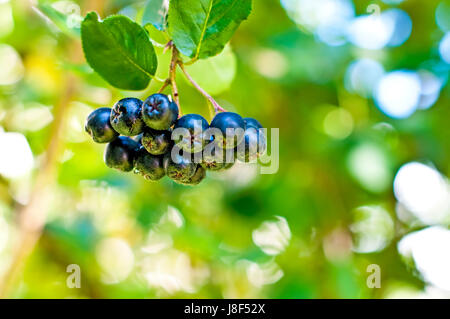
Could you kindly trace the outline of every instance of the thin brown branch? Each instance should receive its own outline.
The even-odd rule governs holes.
[[[158,91],[157,93],[162,93],[170,84],[171,86],[171,79],[169,78],[165,80],[162,86]]]
[[[182,114],[179,101],[179,96],[178,89],[176,81],[176,69],[178,62],[178,55],[179,57],[178,51],[175,46],[172,46],[172,57],[170,65],[169,76],[172,88],[172,92],[174,101],[177,104],[179,111],[180,116]]]
[[[219,105],[216,100],[201,87],[200,86],[190,75],[186,70],[183,64],[179,62],[179,65],[182,71],[191,84],[210,102],[213,106],[216,112],[225,112],[226,110]]]

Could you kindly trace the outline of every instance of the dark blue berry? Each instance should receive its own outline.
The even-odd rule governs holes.
[[[134,98],[124,98],[116,103],[113,108],[111,112],[111,123],[113,127],[116,131],[122,135],[129,136],[134,136],[138,135],[143,132],[144,127],[144,123],[141,116],[142,110],[142,101],[138,99]]]
[[[163,165],[163,156],[156,156],[149,154],[145,148],[141,147],[136,154],[134,161],[134,172],[142,176],[146,179],[155,181],[160,179],[165,176],[165,171]]]
[[[241,143],[237,148],[236,152],[237,154],[237,158],[241,161],[246,163],[255,161],[265,152],[267,147],[266,138],[263,130],[251,126],[246,128],[243,141]]]
[[[174,124],[177,119],[179,114],[177,105],[173,102],[169,100],[167,96],[163,94],[154,94],[147,98],[143,105],[142,113],[143,119],[146,125],[151,128],[157,130],[167,130]]]
[[[94,142],[101,143],[107,143],[112,141],[120,135],[113,129],[110,120],[111,108],[99,108],[91,113],[87,118],[85,125],[85,131],[93,138]]]
[[[264,128],[263,127],[260,123],[260,122],[253,118],[244,118],[245,126],[246,129],[252,127],[259,130],[260,129]]]
[[[242,140],[244,135],[245,127],[245,123],[243,118],[239,114],[230,112],[223,112],[216,115],[212,121],[210,127],[215,128],[219,130],[221,134],[218,136],[214,136],[215,140],[221,147],[229,149],[235,148]],[[227,130],[233,129],[228,133],[233,135],[228,136],[228,139],[233,138],[227,142]]]
[[[174,126],[174,141],[177,146],[189,152],[193,153],[202,151],[208,142],[205,138],[205,133],[209,126],[208,122],[201,115],[195,114],[188,114],[178,119]]]
[[[126,172],[128,172],[132,170],[134,166],[134,160],[137,152],[140,146],[137,142],[132,139],[128,137],[121,136],[116,139],[108,144],[105,151],[104,156],[104,160],[107,166],[111,168]]]
[[[160,155],[164,154],[168,152],[172,144],[171,136],[171,132],[167,130],[163,131],[159,131],[150,129],[146,129],[141,140],[141,143],[147,151],[149,153],[153,155]]]
[[[192,186],[200,184],[202,181],[206,176],[206,172],[204,168],[202,166],[198,165],[195,172],[193,176],[187,179],[180,182],[182,184]]]
[[[190,156],[183,156],[183,154],[180,154],[180,150],[175,146],[173,147],[176,149],[165,154],[163,161],[164,168],[167,176],[176,182],[181,183],[184,181],[189,180],[195,173],[197,168],[197,164],[195,164]]]
[[[199,164],[205,169],[213,171],[218,171],[227,169],[232,167],[235,161],[236,156],[235,155],[234,149],[228,149],[224,150],[216,146],[214,142],[209,144],[205,148],[203,152],[202,162]]]

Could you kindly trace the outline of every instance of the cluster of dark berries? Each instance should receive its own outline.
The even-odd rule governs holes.
[[[266,151],[266,138],[261,125],[257,120],[250,118],[242,118],[239,114],[228,112],[217,113],[210,125],[202,116],[195,114],[187,114],[178,119],[179,113],[177,105],[167,96],[163,94],[153,94],[143,102],[135,98],[126,98],[117,102],[112,109],[108,108],[100,108],[91,113],[86,120],[85,129],[96,143],[108,143],[104,155],[104,160],[107,166],[125,172],[133,171],[149,180],[159,180],[166,175],[177,183],[188,185],[197,185],[206,177],[206,170],[218,171],[229,169],[234,165],[236,159],[246,163],[254,161]]]

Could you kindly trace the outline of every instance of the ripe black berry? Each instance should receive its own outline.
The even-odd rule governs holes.
[[[263,128],[259,121],[253,118],[244,118],[245,126],[246,129],[252,127],[258,130]]]
[[[202,166],[198,165],[194,174],[191,178],[182,181],[181,184],[188,185],[192,186],[200,184],[202,180],[206,177],[206,172],[204,168]]]
[[[200,164],[202,167],[208,170],[215,171],[225,170],[232,167],[234,164],[236,156],[235,155],[234,149],[230,149],[224,150],[216,146],[215,142],[208,144],[205,148],[203,152],[202,162]]]
[[[144,123],[141,116],[142,108],[142,101],[138,99],[134,98],[126,98],[117,102],[114,106],[111,112],[111,123],[114,129],[119,133],[126,136],[134,136],[139,134],[143,131],[144,127]]]
[[[195,174],[197,166],[190,157],[184,156],[179,154],[179,152],[168,152],[164,157],[163,162],[164,168],[167,176],[176,182],[181,183],[188,180]]]
[[[120,135],[113,129],[110,120],[111,108],[99,108],[91,113],[87,118],[85,125],[85,131],[93,138],[94,142],[99,143],[107,143],[112,141]]]
[[[132,139],[128,137],[121,136],[116,139],[108,144],[105,151],[104,156],[104,160],[107,166],[121,171],[128,172],[132,170],[134,165],[134,160],[137,152],[140,146],[137,142]]]
[[[141,147],[137,152],[134,161],[134,172],[142,176],[146,179],[155,181],[160,179],[165,176],[165,171],[163,165],[163,160],[162,156],[156,156],[149,154],[145,148]]]
[[[245,163],[252,162],[256,161],[266,150],[266,138],[263,131],[254,127],[250,127],[245,130],[244,138],[240,145],[237,148],[237,158],[241,161]]]
[[[177,105],[173,102],[171,102],[167,96],[163,94],[154,94],[147,98],[143,105],[142,113],[143,119],[146,125],[151,128],[157,130],[167,130],[174,124],[177,119],[179,114]]]
[[[220,130],[222,136],[214,136],[215,140],[221,147],[229,149],[235,148],[242,140],[244,135],[245,127],[245,123],[243,119],[239,114],[230,112],[223,112],[217,114],[212,121],[210,127]],[[227,137],[227,130],[231,135]],[[230,139],[231,136],[232,140],[227,141],[227,138]]]
[[[204,137],[205,132],[209,127],[208,121],[200,115],[196,114],[188,114],[178,119],[174,126],[175,140],[176,145],[186,151],[194,153],[202,151],[208,142]]]
[[[147,151],[149,153],[153,155],[160,155],[164,154],[168,152],[172,144],[171,137],[171,132],[166,130],[164,131],[159,131],[150,129],[146,129],[141,139],[141,143]]]

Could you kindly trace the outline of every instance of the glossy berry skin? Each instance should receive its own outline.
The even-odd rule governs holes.
[[[198,165],[194,163],[190,157],[180,155],[178,152],[169,152],[165,154],[163,161],[163,165],[167,176],[173,180],[178,183],[182,183],[190,179],[195,173]],[[177,153],[173,155],[172,153]]]
[[[203,154],[202,161],[200,164],[204,169],[214,171],[218,171],[225,170],[232,167],[234,165],[236,157],[233,149],[224,150],[216,146],[214,143],[209,143],[205,148]]]
[[[175,138],[174,143],[179,147],[185,150],[185,151],[193,153],[202,151],[208,142],[204,137],[206,131],[209,127],[207,120],[200,115],[196,114],[188,114],[178,119],[174,126]],[[179,130],[179,135],[177,129],[186,129],[184,130]]]
[[[116,103],[113,108],[111,112],[111,118],[110,120],[113,127],[116,131],[122,135],[129,136],[134,136],[138,135],[143,132],[144,127],[144,123],[141,116],[142,108],[142,101],[138,99],[134,98],[124,98]]]
[[[113,128],[110,121],[111,108],[99,108],[91,113],[87,118],[85,125],[85,130],[92,138],[96,143],[108,143],[116,139],[119,135]]]
[[[186,180],[181,181],[181,184],[192,186],[194,186],[200,184],[206,176],[206,171],[202,166],[198,165],[194,174],[192,177]]]
[[[263,127],[260,123],[260,122],[253,118],[244,118],[245,127],[246,129],[252,127],[258,130],[263,128]]]
[[[143,133],[140,134],[136,136],[132,137],[132,139],[140,144],[142,144],[142,141]]]
[[[141,142],[143,146],[147,151],[149,153],[153,155],[163,155],[169,151],[172,144],[171,136],[171,132],[167,130],[163,131],[159,131],[150,129],[146,129],[142,137]]]
[[[149,154],[145,148],[141,147],[137,152],[134,161],[134,172],[144,177],[145,179],[155,181],[160,179],[165,176],[165,171],[163,165],[163,156],[156,156]]]
[[[132,139],[128,137],[121,136],[116,139],[108,144],[105,151],[104,156],[104,160],[107,166],[110,168],[116,169],[124,172],[128,172],[132,170],[134,166],[134,161],[137,152],[140,146],[137,142]]]
[[[265,153],[267,147],[266,138],[263,131],[254,127],[248,127],[245,131],[244,138],[240,145],[237,147],[236,151],[237,157],[240,161],[245,163],[254,162],[263,154]]]
[[[215,135],[215,140],[222,148],[227,149],[232,149],[236,147],[242,140],[244,135],[245,127],[245,123],[243,118],[239,114],[231,112],[223,112],[217,114],[212,121],[210,125],[211,128],[217,128],[223,135],[219,137]],[[232,140],[227,141],[227,129],[234,129],[234,135]]]
[[[142,116],[145,123],[148,127],[157,130],[167,130],[174,124],[178,117],[179,113],[177,105],[173,102],[171,102],[167,96],[163,94],[154,94],[147,98],[143,105],[142,112]]]

